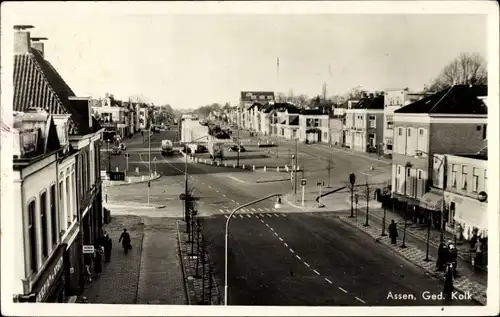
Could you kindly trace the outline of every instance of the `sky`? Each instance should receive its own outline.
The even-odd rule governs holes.
[[[406,14],[201,14],[134,12],[123,13],[118,10],[88,10],[83,12],[67,6],[61,10],[40,14],[40,9],[32,5],[10,13],[10,21],[14,24],[27,24],[35,26],[30,35],[49,37],[45,44],[45,56],[59,72],[78,96],[102,97],[107,91],[119,99],[126,99],[130,96],[139,96],[156,104],[169,104],[174,108],[195,108],[215,102],[237,102],[240,91],[265,90],[314,96],[321,93],[323,83],[327,83],[328,95],[343,94],[357,85],[369,90],[378,90],[400,88],[421,89],[433,79],[447,63],[463,52],[477,52],[487,58],[487,20],[484,15],[440,14],[411,15]],[[280,61],[278,72],[277,61],[278,56]]]

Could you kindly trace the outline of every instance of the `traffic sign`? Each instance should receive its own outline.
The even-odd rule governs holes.
[[[301,186],[306,186],[307,181],[305,180],[307,179],[301,179]]]
[[[125,173],[123,172],[109,172],[109,179],[112,181],[124,181],[125,179]]]
[[[150,182],[149,180],[147,186],[148,184],[148,188],[152,186],[150,186]]]
[[[83,245],[82,248],[84,254],[91,254],[95,252],[94,247],[93,245]]]
[[[129,153],[125,153],[125,157],[129,158],[130,156],[130,154]]]
[[[324,186],[324,182],[317,182],[317,186]]]

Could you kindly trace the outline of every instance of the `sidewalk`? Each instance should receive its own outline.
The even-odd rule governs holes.
[[[408,248],[400,248],[402,236],[401,228],[399,230],[400,236],[396,245],[391,244],[389,236],[381,236],[381,231],[379,225],[372,224],[368,226],[364,226],[364,221],[359,220],[362,216],[358,214],[358,218],[350,218],[347,216],[341,216],[338,218],[349,224],[370,235],[378,242],[383,244],[391,249],[396,253],[418,266],[422,268],[429,274],[437,277],[444,281],[444,274],[440,272],[435,272],[435,266],[437,250],[435,249],[430,252],[430,261],[425,261],[426,252],[413,243],[417,241],[411,239],[411,235],[407,235],[405,244]],[[473,299],[486,306],[487,299],[486,298],[487,286],[476,279],[474,274],[470,274],[459,262],[458,267],[460,276],[455,279],[454,284],[455,289],[463,293],[469,293]]]
[[[181,305],[185,304],[185,294],[181,264],[178,254],[176,223],[175,219],[144,218],[133,216],[112,216],[111,224],[105,225],[105,229],[113,241],[113,247],[110,263],[103,263],[103,271],[100,277],[87,284],[82,295],[87,297],[89,303],[114,304],[168,304]],[[127,254],[124,253],[118,240],[123,228],[127,228],[130,235],[133,249]]]
[[[153,174],[152,177],[144,176],[128,176],[126,177],[126,181],[116,181],[104,180],[102,181],[102,185],[106,187],[111,186],[117,186],[128,185],[132,184],[143,183],[156,180],[160,178],[162,174]]]

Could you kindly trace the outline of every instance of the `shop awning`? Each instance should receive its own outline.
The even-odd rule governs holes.
[[[437,194],[432,192],[428,192],[423,195],[423,196],[420,201],[420,207],[430,210],[438,211],[441,210],[442,199],[442,195]]]

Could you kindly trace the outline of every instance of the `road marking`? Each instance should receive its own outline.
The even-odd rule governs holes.
[[[258,211],[262,212],[264,210],[262,208],[258,208],[257,207]]]
[[[208,187],[208,188],[212,188],[209,184]]]
[[[273,212],[274,211],[278,210],[276,208],[272,208]]]
[[[321,275],[320,274],[317,270],[313,270],[313,273],[314,271],[317,275]]]
[[[249,212],[253,215],[254,215],[254,212]]]
[[[250,208],[250,210],[255,211],[257,210],[254,208]]]
[[[275,213],[276,214],[272,214],[275,216],[279,218],[279,215]]]
[[[216,192],[218,192],[220,191],[216,189]]]
[[[232,200],[232,202],[235,202],[235,200]]]
[[[264,208],[265,211],[270,211],[270,209],[268,208]]]
[[[298,255],[296,255],[297,259],[301,260],[301,257]]]
[[[275,232],[273,233],[277,236],[279,235]]]
[[[287,217],[287,215],[283,213],[280,215],[283,217]]]
[[[285,241],[284,244],[287,248],[288,246],[288,245]]]
[[[290,248],[289,247],[290,252],[294,253],[294,250]]]
[[[347,294],[348,292],[344,289],[341,287],[339,287],[337,288]]]
[[[230,217],[228,215],[224,215],[226,216],[224,217],[228,219]]]
[[[357,297],[355,297],[355,299],[363,303],[367,303],[366,302]]]
[[[265,215],[271,218],[273,216],[271,214],[267,214]]]
[[[269,227],[269,224],[266,223],[266,226]]]
[[[239,214],[240,218],[244,218],[244,216],[240,214],[240,216]]]
[[[250,214],[246,214],[248,218],[251,218],[252,216]]]
[[[275,230],[271,227],[270,230],[273,231]]]
[[[226,194],[223,194],[223,197],[227,197]]]
[[[222,213],[226,212],[222,209],[220,209],[218,210]]]
[[[327,278],[324,279],[329,283],[332,284],[332,281],[331,281]]]
[[[261,219],[259,220],[263,223],[265,222]]]
[[[283,242],[283,239],[280,237],[279,236],[279,240]]]
[[[306,262],[304,260],[304,264],[308,267],[310,267],[310,265]]]

